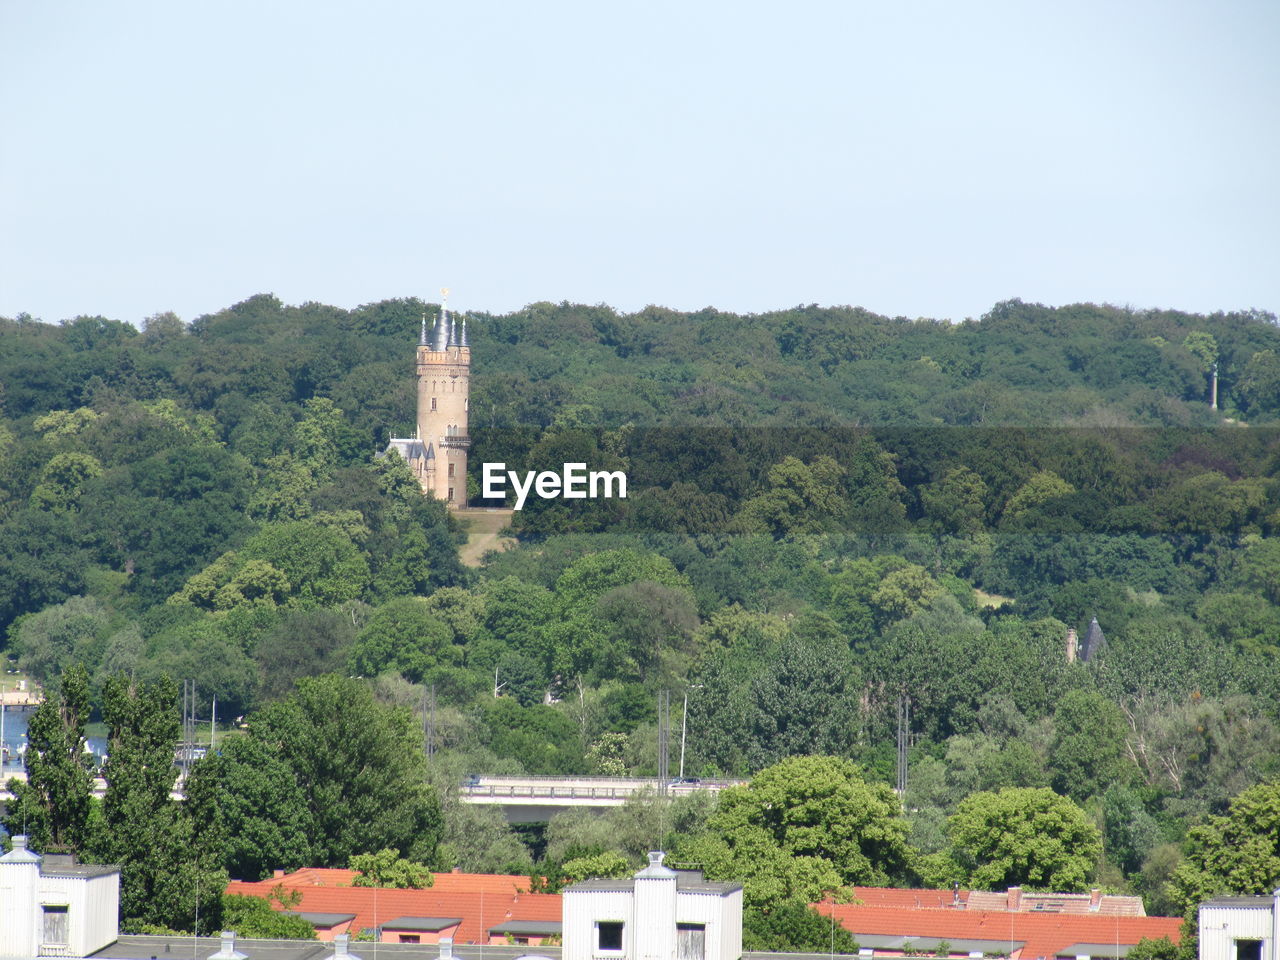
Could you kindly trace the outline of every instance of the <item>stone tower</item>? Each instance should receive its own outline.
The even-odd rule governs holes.
[[[406,460],[425,493],[430,493],[454,509],[467,506],[467,461],[470,439],[468,431],[470,352],[465,319],[452,317],[447,310],[447,290],[444,295],[439,315],[432,329],[428,332],[424,315],[419,343],[416,350],[417,410],[415,438],[409,439],[391,439],[389,449],[394,449]]]

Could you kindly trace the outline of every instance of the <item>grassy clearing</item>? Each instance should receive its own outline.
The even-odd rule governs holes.
[[[456,516],[461,520],[468,535],[468,540],[460,549],[460,559],[465,566],[480,567],[482,555],[491,550],[503,550],[516,543],[514,538],[500,535],[501,531],[510,525],[513,510],[490,510],[468,509],[457,511]]]

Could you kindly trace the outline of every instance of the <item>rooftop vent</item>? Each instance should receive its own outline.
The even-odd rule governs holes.
[[[209,957],[208,960],[247,960],[247,955],[235,949],[236,931],[221,931],[220,949]]]
[[[334,952],[326,960],[361,960],[358,956],[349,952],[349,935],[344,933],[335,936],[333,942]]]

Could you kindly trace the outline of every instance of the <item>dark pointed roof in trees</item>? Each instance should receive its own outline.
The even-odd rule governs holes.
[[[1104,650],[1106,646],[1106,638],[1095,616],[1091,621],[1080,647],[1080,659],[1087,662],[1091,660]]]

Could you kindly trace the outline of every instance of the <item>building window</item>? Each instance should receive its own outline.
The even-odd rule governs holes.
[[[65,945],[69,943],[69,909],[67,905],[43,905],[42,909],[43,913],[43,937],[42,942],[46,944]]]
[[[432,413],[437,411],[437,397],[432,397],[430,401],[430,409]]]
[[[454,488],[449,486],[448,491],[447,500],[451,503],[454,499]]]
[[[451,478],[455,476],[455,465],[452,461],[448,465],[447,475]]]
[[[695,923],[677,923],[676,960],[705,960],[705,924]]]
[[[399,934],[399,942],[404,943],[417,944],[421,942],[420,934]]]
[[[1262,952],[1262,941],[1254,939],[1237,939],[1235,942],[1236,951],[1235,949],[1236,960],[1261,960]]]
[[[621,951],[623,947],[623,921],[598,921],[596,925],[597,931],[597,950],[602,951]]]

